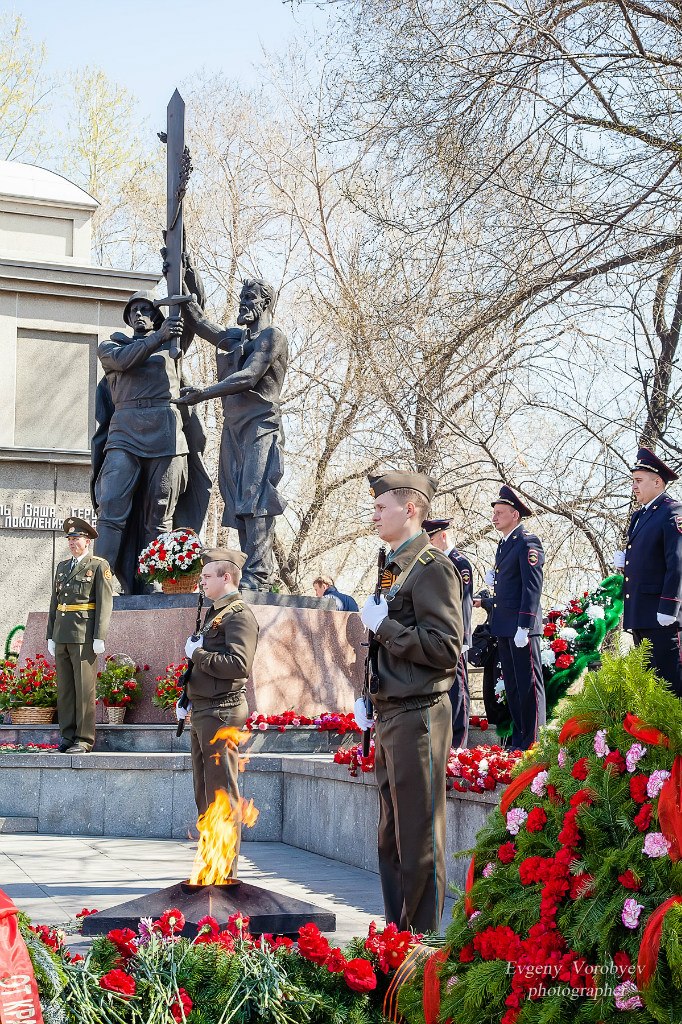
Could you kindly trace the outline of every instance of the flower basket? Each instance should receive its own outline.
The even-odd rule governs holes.
[[[116,725],[123,724],[125,718],[126,706],[106,706],[105,708],[107,720],[109,724]]]
[[[33,658],[27,658],[24,665],[19,666],[14,658],[0,660],[0,711],[12,713],[15,725],[18,720],[16,716],[17,710],[34,709],[44,715],[47,710],[50,717],[30,720],[40,724],[52,721],[57,701],[56,672],[54,666],[50,665],[42,654],[38,654]]]
[[[11,721],[13,725],[44,725],[52,723],[56,712],[56,707],[41,707],[20,706],[11,708]]]
[[[96,695],[108,711],[124,711],[126,707],[138,703],[142,696],[142,674],[150,669],[148,665],[140,666],[126,654],[106,655],[104,669],[97,673]],[[115,722],[113,718],[108,717],[109,723]]]
[[[146,582],[161,582],[164,593],[193,593],[198,583],[201,571],[201,553],[204,547],[196,533],[188,528],[182,528],[158,535],[140,554],[138,560],[138,575]]]
[[[189,594],[195,592],[201,575],[200,569],[199,571],[166,579],[161,582],[162,590],[163,594]]]

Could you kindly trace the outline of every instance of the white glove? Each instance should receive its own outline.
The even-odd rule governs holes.
[[[484,582],[487,587],[494,588],[495,584],[495,570],[489,569],[485,574],[484,578]]]
[[[185,707],[181,706],[178,700],[176,704],[176,717],[178,721],[184,720],[192,706],[191,702]]]
[[[622,569],[625,567],[625,563],[626,559],[625,552],[621,550],[615,550],[612,556],[612,562],[613,566],[617,569]]]
[[[379,624],[388,616],[388,606],[385,598],[381,597],[379,603],[375,603],[374,597],[370,596],[366,601],[361,611],[361,619],[366,628],[373,632],[377,631]]]
[[[49,655],[53,658],[55,657],[55,650],[56,650],[54,641],[51,639],[47,639],[47,647]]]
[[[95,638],[97,639],[93,639],[93,652],[97,655],[103,655],[105,652],[105,644],[103,640]]]
[[[675,624],[677,620],[675,616],[665,614],[661,613],[657,613],[657,621],[661,627],[667,627]]]
[[[185,654],[187,658],[191,660],[193,652],[197,649],[203,647],[203,638],[201,635],[197,640],[193,635],[187,638],[185,649]]]
[[[374,726],[374,722],[372,718],[368,718],[364,699],[361,697],[355,701],[354,708],[354,715],[356,723],[361,731],[366,731]]]
[[[522,648],[528,645],[529,642],[528,637],[529,629],[520,627],[518,627],[513,639],[514,639],[514,643],[517,648]]]

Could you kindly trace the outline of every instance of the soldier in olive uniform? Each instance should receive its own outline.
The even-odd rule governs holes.
[[[380,802],[378,853],[386,921],[422,932],[439,930],[446,888],[446,768],[452,740],[452,715],[449,694],[463,644],[462,580],[451,560],[431,546],[428,535],[420,529],[438,484],[421,473],[391,472],[370,479],[371,493],[375,499],[373,520],[380,538],[390,544],[379,604],[371,596],[362,609],[361,618],[378,643],[379,692],[372,696],[375,729],[376,773]],[[357,723],[366,729],[367,721]]]
[[[90,542],[99,535],[91,524],[79,518],[72,517],[65,520],[64,527],[72,557],[58,564],[51,598],[47,631],[48,651],[55,660],[57,679],[57,709],[61,740],[58,752],[85,753],[93,748],[95,737],[95,699],[97,655],[105,652],[104,644],[113,606],[112,573],[108,563],[103,559],[90,554]]]
[[[218,789],[226,790],[234,808],[239,799],[238,774],[238,749],[236,744],[223,740],[211,743],[217,732],[227,726],[239,729],[244,725],[248,716],[246,685],[257,647],[259,628],[251,609],[241,600],[238,588],[246,557],[242,552],[233,550],[209,549],[202,554],[203,566],[201,584],[204,594],[214,603],[207,613],[199,636],[188,637],[185,652],[191,664],[191,673],[187,685],[187,695],[192,707],[191,746],[195,799],[199,815],[203,814],[214,800]],[[236,875],[236,857],[232,873]]]

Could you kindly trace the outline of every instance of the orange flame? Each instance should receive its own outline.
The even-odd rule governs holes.
[[[233,808],[226,790],[217,790],[215,799],[198,820],[199,842],[189,882],[194,885],[222,884],[228,880],[237,854],[241,823],[253,827],[260,813],[251,800],[247,801],[240,796],[237,806]],[[245,737],[241,730],[231,727],[219,729],[210,743],[224,740],[228,746],[235,748]],[[214,756],[219,760],[221,753],[218,749]]]

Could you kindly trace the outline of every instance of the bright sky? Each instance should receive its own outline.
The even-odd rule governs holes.
[[[140,115],[149,117],[154,126],[164,127],[166,105],[175,87],[191,81],[193,75],[202,69],[223,71],[247,85],[256,84],[263,48],[269,52],[282,52],[290,40],[325,26],[327,13],[310,3],[288,5],[279,0],[195,0],[194,4],[175,0],[70,0],[18,0],[0,7],[3,13],[21,14],[33,39],[46,42],[50,70],[57,74],[87,65],[100,66],[111,79],[127,87],[140,100]]]

